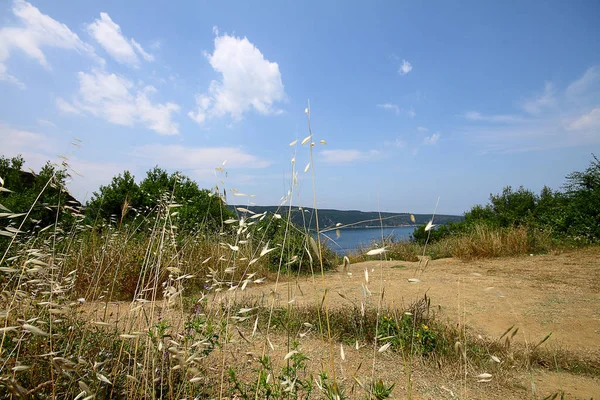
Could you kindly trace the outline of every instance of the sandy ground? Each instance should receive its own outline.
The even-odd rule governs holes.
[[[600,249],[589,249],[581,251],[558,254],[463,262],[453,259],[436,260],[429,262],[424,271],[417,271],[418,263],[399,261],[370,261],[350,265],[345,275],[341,267],[335,272],[326,273],[324,281],[318,276],[314,284],[312,278],[300,278],[294,281],[255,287],[247,290],[246,296],[267,296],[273,291],[277,292],[278,303],[284,304],[289,300],[288,288],[296,304],[315,303],[316,298],[321,299],[324,287],[328,288],[328,306],[334,307],[348,301],[359,303],[364,300],[362,285],[365,281],[365,268],[369,275],[368,289],[373,293],[367,300],[375,305],[384,287],[383,301],[387,306],[402,307],[427,294],[438,316],[469,326],[483,335],[498,337],[508,328],[514,325],[519,328],[518,340],[536,344],[552,331],[551,343],[565,349],[578,352],[600,351]],[[420,281],[415,284],[408,281],[415,278]],[[338,293],[349,300],[344,300]]]
[[[383,288],[383,302],[385,306],[402,308],[427,294],[438,317],[456,323],[465,324],[477,334],[496,339],[508,328],[514,325],[520,329],[514,340],[534,345],[552,331],[551,339],[544,344],[600,360],[600,248],[590,248],[566,253],[468,262],[451,259],[430,261],[424,271],[420,271],[418,263],[398,261],[370,261],[350,265],[346,272],[339,269],[314,278],[302,277],[281,282],[250,286],[244,292],[232,294],[239,299],[271,299],[274,294],[277,305],[282,306],[292,299],[297,305],[314,304],[322,299],[324,288],[328,289],[327,304],[332,307],[364,302],[376,306]],[[417,362],[413,366],[413,399],[541,399],[560,390],[564,390],[567,399],[581,399],[600,398],[600,377],[590,377],[546,370],[522,371],[502,380],[493,380],[487,383],[477,383],[472,370],[466,378],[457,371],[439,371],[434,367]],[[341,360],[338,342],[334,344],[336,374],[350,390],[353,384],[352,375],[367,381],[372,373],[373,349],[365,347],[358,350],[346,346],[346,360]],[[396,352],[378,353],[374,376],[388,382],[396,382],[393,398],[408,398],[407,367]],[[250,365],[249,360],[263,353],[266,341],[259,335],[249,343],[234,334],[232,342],[223,350],[213,354],[215,365]],[[302,351],[309,356],[313,373],[318,374],[320,367],[329,363],[328,343],[309,335],[301,341]],[[288,350],[286,337],[273,333],[270,337],[275,350],[268,350],[274,360],[281,360]],[[127,315],[131,303],[110,303],[108,315]],[[364,398],[364,394],[355,386],[349,398]],[[365,269],[370,279],[366,285],[371,294],[365,298],[362,287],[366,282]],[[96,307],[92,319],[101,319],[102,307]],[[419,279],[414,284],[408,279]]]

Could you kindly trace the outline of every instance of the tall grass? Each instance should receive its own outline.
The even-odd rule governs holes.
[[[482,258],[505,257],[526,255],[532,253],[545,253],[558,246],[550,233],[535,229],[529,229],[524,226],[505,228],[494,228],[483,225],[475,225],[469,232],[451,237],[446,239],[448,247],[451,249],[452,256],[467,261],[474,259]]]
[[[430,259],[437,259],[453,257],[465,261],[489,258],[522,256],[532,254],[543,254],[547,252],[564,248],[565,244],[554,239],[550,232],[528,228],[524,226],[505,228],[498,228],[483,224],[476,224],[467,231],[452,235],[424,246],[405,240],[398,241],[391,238],[386,239],[383,244],[388,250],[387,255],[389,259],[413,262],[418,261],[424,255]],[[351,261],[356,262],[365,261],[369,259],[365,256],[366,248],[362,248],[351,254]]]
[[[27,216],[7,215],[13,225],[1,232],[11,238],[11,245],[2,256],[0,268],[0,396],[7,398],[102,399],[116,398],[139,399],[225,398],[235,396],[246,398],[388,398],[393,390],[398,397],[413,397],[413,370],[418,364],[473,373],[490,367],[490,355],[512,361],[492,366],[500,378],[524,363],[557,365],[556,353],[545,353],[539,346],[530,351],[492,339],[481,339],[436,317],[427,297],[417,299],[405,309],[386,307],[383,303],[385,288],[382,267],[370,276],[366,269],[361,300],[346,307],[337,305],[326,274],[328,252],[318,238],[315,242],[308,227],[294,227],[287,222],[276,243],[264,233],[283,220],[279,214],[253,214],[243,211],[236,220],[226,221],[218,232],[181,233],[174,219],[176,206],[171,193],[164,193],[159,206],[143,216],[143,224],[121,224],[123,217],[86,226],[81,210],[59,204],[50,205],[57,213],[56,221],[36,234],[18,230]],[[428,245],[426,255],[435,258],[454,256],[464,259],[516,255],[550,248],[552,244],[543,233],[518,229],[497,231],[480,226],[470,233]],[[383,357],[395,357],[408,373],[405,389],[393,389],[396,381],[383,382],[378,362]],[[417,261],[424,249],[412,243],[388,243],[386,251],[376,252],[381,260],[393,258]],[[345,348],[370,349],[365,358],[373,363],[369,374],[344,370]],[[318,288],[313,305],[295,305],[299,279],[309,279]],[[302,350],[302,342],[311,336],[320,340],[323,364],[311,363]],[[268,280],[273,284],[264,298],[245,297],[248,291]],[[298,181],[293,179],[280,213],[289,215]],[[301,142],[308,150],[314,186],[313,135],[309,124],[309,136]],[[238,360],[250,345],[260,348],[249,362]],[[72,223],[60,224],[59,213],[72,213]],[[583,373],[598,372],[598,366],[586,361]],[[313,208],[318,211],[316,193]],[[292,161],[292,176],[297,172]]]

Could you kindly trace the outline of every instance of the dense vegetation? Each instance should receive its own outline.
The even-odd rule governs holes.
[[[10,159],[0,158],[0,177],[4,177],[2,207],[4,225],[0,225],[0,251],[5,251],[11,238],[17,231],[32,234],[59,221],[63,230],[68,230],[75,225],[73,214],[81,218],[78,230],[84,235],[89,233],[82,226],[90,227],[93,234],[110,227],[130,238],[125,241],[130,250],[123,253],[128,255],[127,270],[121,271],[134,281],[143,266],[140,261],[149,242],[153,225],[162,212],[168,214],[168,226],[183,233],[178,236],[178,244],[188,252],[183,257],[198,253],[196,248],[206,249],[243,232],[245,236],[236,239],[243,245],[269,244],[272,248],[262,261],[266,268],[276,271],[280,268],[309,273],[315,263],[329,270],[337,261],[337,255],[325,248],[319,250],[304,225],[289,223],[286,214],[276,208],[255,212],[239,207],[226,206],[223,193],[199,188],[196,182],[179,172],[170,173],[158,167],[151,169],[139,183],[128,170],[112,178],[110,184],[101,186],[84,208],[66,191],[65,181],[68,176],[68,164],[55,166],[48,162],[38,174],[21,171],[24,161],[22,157]],[[280,259],[289,259],[296,254],[295,261],[281,265]],[[128,287],[135,286],[137,282],[128,282]],[[28,217],[24,218],[32,204],[33,206]],[[133,291],[125,291],[125,296],[132,295]],[[251,259],[254,254],[247,254]]]
[[[77,209],[80,204],[65,190],[65,182],[69,175],[65,170],[47,162],[37,174],[22,170],[24,159],[20,156],[9,159],[0,155],[0,192],[2,196],[0,203],[0,223],[0,253],[3,253],[14,234],[21,232],[35,233],[52,224],[59,218],[66,225],[73,221],[73,214],[77,214]]]
[[[0,264],[0,309],[3,320],[0,344],[0,397],[4,398],[167,399],[194,398],[310,398],[343,399],[356,396],[372,399],[390,398],[395,383],[381,380],[373,373],[355,370],[352,381],[344,370],[344,345],[349,356],[368,354],[380,362],[381,355],[404,367],[408,378],[406,392],[412,396],[412,368],[418,364],[467,372],[475,376],[491,367],[491,354],[495,379],[537,365],[597,376],[597,363],[540,350],[548,335],[532,348],[510,343],[519,328],[510,327],[499,340],[474,336],[466,329],[445,323],[431,312],[429,297],[418,299],[409,307],[384,309],[365,269],[361,303],[343,303],[342,307],[327,306],[339,298],[325,286],[312,305],[297,305],[291,295],[292,273],[308,272],[317,286],[316,276],[339,261],[316,243],[310,231],[311,218],[294,225],[286,217],[286,209],[226,208],[223,192],[203,190],[185,176],[153,168],[139,183],[126,171],[98,190],[86,207],[81,207],[64,189],[69,164],[45,166],[39,174],[21,173],[23,159],[3,160],[0,166],[3,245]],[[536,229],[530,230],[531,216],[517,223],[507,223],[531,208],[527,193],[516,197],[511,190],[505,196],[527,206],[491,207],[492,215],[504,215],[484,225],[475,222],[470,236],[453,234],[426,247],[429,254],[482,255],[482,243],[491,243],[489,256],[527,252],[529,237],[540,238]],[[329,354],[331,366],[310,361],[301,345],[309,334],[318,340],[322,354]],[[585,183],[597,190],[597,182],[586,172],[569,175],[575,184],[560,196],[578,196]],[[424,248],[415,242],[378,255],[387,258],[416,257]],[[244,292],[268,278],[282,285],[263,297],[247,298]],[[470,223],[471,213],[464,223],[438,228],[433,235]],[[322,224],[351,223],[338,214]],[[264,355],[247,351],[260,345]],[[578,201],[596,201],[589,193]],[[288,282],[280,282],[283,273],[288,273]],[[585,225],[587,210],[579,216]],[[417,216],[417,223],[432,218]],[[298,214],[309,216],[312,210]]]
[[[544,186],[539,195],[523,187],[515,189],[509,186],[504,188],[501,194],[490,194],[490,203],[486,205],[477,205],[465,213],[464,221],[439,225],[427,232],[425,223],[418,227],[412,235],[413,241],[419,244],[424,244],[428,238],[430,243],[455,235],[469,234],[478,229],[489,229],[499,231],[510,229],[523,229],[529,233],[528,240],[535,240],[536,234],[542,233],[560,240],[583,244],[600,242],[600,160],[593,154],[593,159],[584,171],[570,173],[566,178],[566,182],[561,190],[554,191]]]
[[[110,184],[99,188],[86,207],[86,214],[93,218],[116,219],[119,224],[133,220],[137,214],[146,214],[157,208],[161,202],[167,202],[178,205],[173,221],[178,224],[180,229],[191,230],[217,230],[223,227],[223,221],[234,216],[230,209],[224,206],[220,198],[208,190],[199,188],[196,182],[178,172],[169,174],[158,166],[147,172],[146,176],[138,185],[135,181],[135,177],[127,170],[112,179]]]

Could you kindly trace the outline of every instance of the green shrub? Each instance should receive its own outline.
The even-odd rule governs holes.
[[[267,218],[261,218],[258,223],[252,226],[252,235],[255,240],[259,239],[263,243],[268,243],[269,248],[277,247],[277,249],[267,254],[266,257],[268,268],[273,271],[277,271],[280,264],[282,272],[291,271],[303,273],[320,272],[320,261],[318,257],[322,257],[324,271],[336,266],[339,261],[339,256],[322,242],[319,255],[319,247],[312,234],[301,229],[291,222],[284,216],[266,214]]]
[[[93,220],[100,218],[106,220],[114,220],[120,225],[124,222],[132,222],[138,213],[144,216],[169,206],[170,218],[181,229],[189,232],[206,231],[217,231],[223,227],[223,221],[234,217],[232,211],[225,205],[220,196],[212,193],[208,190],[199,188],[196,182],[178,172],[169,174],[163,169],[156,167],[147,172],[146,176],[138,185],[135,181],[135,177],[128,171],[114,177],[109,185],[100,187],[93,195],[86,207],[86,214]]]

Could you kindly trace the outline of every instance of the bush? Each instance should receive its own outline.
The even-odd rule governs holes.
[[[69,229],[75,219],[73,215],[79,214],[80,204],[66,191],[65,182],[68,176],[66,169],[47,162],[37,174],[32,172],[22,171],[24,160],[20,155],[11,159],[0,156],[0,177],[4,181],[0,185],[0,230],[0,254],[4,253],[11,239],[11,232],[7,232],[6,227],[14,233],[18,228],[22,232],[34,234],[58,221],[63,223],[65,229]],[[25,215],[30,213],[24,221]]]
[[[263,242],[269,244],[269,249],[277,245],[277,249],[271,252],[266,255],[268,268],[273,271],[277,271],[281,262],[282,271],[290,270],[295,272],[308,273],[320,271],[319,253],[317,244],[311,233],[302,230],[286,218],[278,215],[260,219],[258,223],[252,226],[252,235],[255,240],[259,239]],[[323,266],[324,270],[328,270],[336,266],[339,260],[337,254],[321,241],[321,256],[323,260]]]
[[[504,188],[501,194],[490,194],[490,203],[486,205],[477,205],[465,213],[465,221],[436,226],[426,233],[424,224],[417,227],[411,236],[411,241],[416,244],[435,243],[451,237],[458,238],[455,242],[456,246],[465,245],[464,254],[472,254],[478,257],[487,254],[521,254],[528,251],[534,252],[543,251],[549,246],[549,237],[581,243],[594,243],[600,241],[600,160],[593,154],[593,159],[585,171],[567,174],[564,191],[555,191],[545,186],[538,195],[522,187],[514,190],[509,186]],[[520,243],[511,243],[511,239],[522,238]],[[510,247],[500,251],[499,245],[506,245]]]
[[[452,235],[465,231],[466,227],[466,224],[462,222],[452,222],[442,225],[438,225],[429,231],[425,231],[427,224],[419,225],[410,236],[411,242],[421,245],[424,245],[429,239],[428,243],[433,243]]]
[[[184,229],[189,232],[204,231],[216,231],[223,228],[223,221],[233,217],[232,211],[225,205],[220,196],[205,189],[200,189],[194,181],[178,172],[169,175],[165,170],[156,167],[148,172],[139,185],[135,182],[135,178],[128,170],[113,178],[109,185],[100,187],[98,192],[94,192],[91,200],[86,207],[88,216],[94,220],[98,218],[116,221],[120,225],[124,222],[130,222],[140,213],[144,215],[167,205],[172,208],[171,219],[180,229]]]

